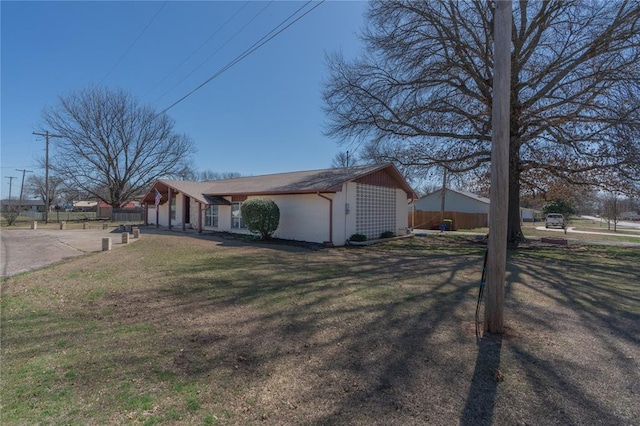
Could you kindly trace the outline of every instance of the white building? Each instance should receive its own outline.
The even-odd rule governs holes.
[[[414,192],[394,165],[390,163],[383,165],[370,165],[331,169],[294,172],[202,182],[167,180],[158,180],[143,198],[146,208],[146,223],[171,228],[196,229],[200,232],[208,230],[241,233],[248,233],[243,223],[240,211],[241,203],[252,198],[269,198],[278,205],[280,212],[280,224],[273,236],[278,238],[321,243],[326,242],[342,246],[350,236],[356,233],[364,234],[369,239],[377,239],[382,232],[391,231],[397,235],[406,233],[408,225],[409,202],[416,198]],[[159,206],[155,205],[156,193],[161,195]]]

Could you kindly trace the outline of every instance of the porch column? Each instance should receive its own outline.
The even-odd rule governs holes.
[[[172,195],[172,190],[169,186],[168,191],[168,229],[170,230],[172,229],[171,212],[171,205],[173,193]]]
[[[187,207],[187,203],[190,202],[189,197],[188,197],[184,194],[183,193],[182,213],[181,212],[182,218],[182,232],[186,231],[186,217]]]
[[[155,222],[156,224],[156,228],[159,228],[159,216],[160,204],[158,204],[155,206],[156,218]]]
[[[148,226],[148,204],[146,203],[144,203],[143,206],[144,222],[143,220],[144,226]]]
[[[203,229],[202,218],[203,211],[202,204],[201,202],[198,202],[198,221],[197,225],[198,229],[198,233],[202,233]]]

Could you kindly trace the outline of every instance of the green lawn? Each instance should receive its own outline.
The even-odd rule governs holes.
[[[501,338],[476,343],[474,315],[484,248],[471,238],[420,237],[360,248],[312,249],[225,239],[146,234],[134,245],[79,258],[2,281],[2,424],[312,424],[587,424],[598,418],[603,424],[632,424],[640,418],[638,354],[640,350],[640,250],[631,248],[571,245],[567,248],[530,246],[509,254],[505,311],[507,333]]]

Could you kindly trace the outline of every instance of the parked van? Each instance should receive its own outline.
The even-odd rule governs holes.
[[[555,227],[559,227],[563,229],[565,228],[565,220],[563,215],[561,214],[555,213],[551,213],[546,215],[545,228]]]

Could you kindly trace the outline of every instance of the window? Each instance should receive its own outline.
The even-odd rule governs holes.
[[[176,198],[172,198],[171,200],[170,207],[170,218],[173,220],[177,219],[176,218]]]
[[[240,208],[242,203],[233,203],[232,206],[232,228],[238,229],[245,228],[246,228],[242,219],[241,212]]]
[[[207,208],[205,212],[205,226],[210,227],[218,227],[218,206],[216,205],[212,205]]]

